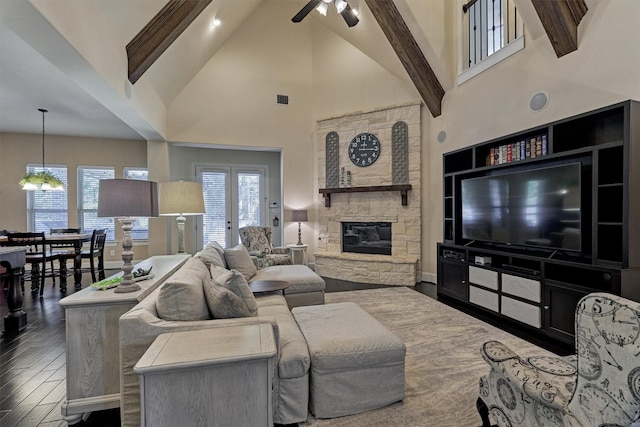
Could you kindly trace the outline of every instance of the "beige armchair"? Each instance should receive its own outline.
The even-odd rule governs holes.
[[[258,268],[276,265],[288,265],[292,264],[289,248],[283,247],[273,247],[272,242],[272,234],[271,227],[251,226],[239,228],[239,233],[241,242],[248,250],[250,255],[257,257],[258,263]]]
[[[499,341],[486,341],[480,352],[490,366],[490,372],[480,379],[478,407],[484,427],[490,427],[492,417],[494,424],[501,427],[554,426],[586,427],[599,426],[636,426],[640,416],[640,304],[617,296],[603,293],[594,293],[586,296],[577,304],[575,320],[576,330],[576,356],[561,358],[543,356],[522,358]]]

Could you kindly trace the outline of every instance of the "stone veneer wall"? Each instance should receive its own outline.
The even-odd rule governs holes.
[[[375,111],[347,115],[319,121],[317,127],[318,188],[326,188],[326,136],[335,130],[339,137],[339,167],[351,172],[351,187],[361,187],[397,184],[392,182],[392,126],[401,120],[408,125],[408,183],[413,187],[408,193],[408,206],[402,206],[400,193],[396,191],[378,192],[340,193],[331,195],[331,207],[325,207],[322,195],[318,194],[318,215],[319,239],[315,257],[315,270],[320,276],[354,282],[375,284],[411,286],[420,281],[421,237],[421,147],[420,103],[381,109]],[[392,222],[392,256],[342,253],[341,225],[343,221]],[[372,133],[377,136],[381,144],[380,156],[376,162],[366,168],[353,165],[348,156],[348,146],[353,137],[364,132]]]

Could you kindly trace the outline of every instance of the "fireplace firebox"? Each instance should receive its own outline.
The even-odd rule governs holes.
[[[342,222],[342,251],[345,252],[369,254],[373,254],[392,255],[392,230],[391,223],[387,222]]]

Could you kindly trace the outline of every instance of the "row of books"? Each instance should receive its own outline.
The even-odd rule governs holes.
[[[523,140],[509,144],[505,144],[491,149],[486,159],[486,165],[489,166],[504,164],[513,162],[547,155],[548,149],[547,134],[543,134]]]

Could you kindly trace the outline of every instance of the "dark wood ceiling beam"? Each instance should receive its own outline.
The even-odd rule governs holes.
[[[445,92],[437,77],[428,63],[421,50],[392,0],[365,0],[368,6],[397,55],[431,113],[434,118],[441,114],[441,103]]]
[[[133,85],[161,55],[178,37],[209,4],[213,0],[170,0],[154,17],[126,46],[128,62],[128,79]]]
[[[558,58],[563,56],[578,49],[578,25],[588,10],[588,8],[584,0],[532,0],[533,5],[549,38]]]

